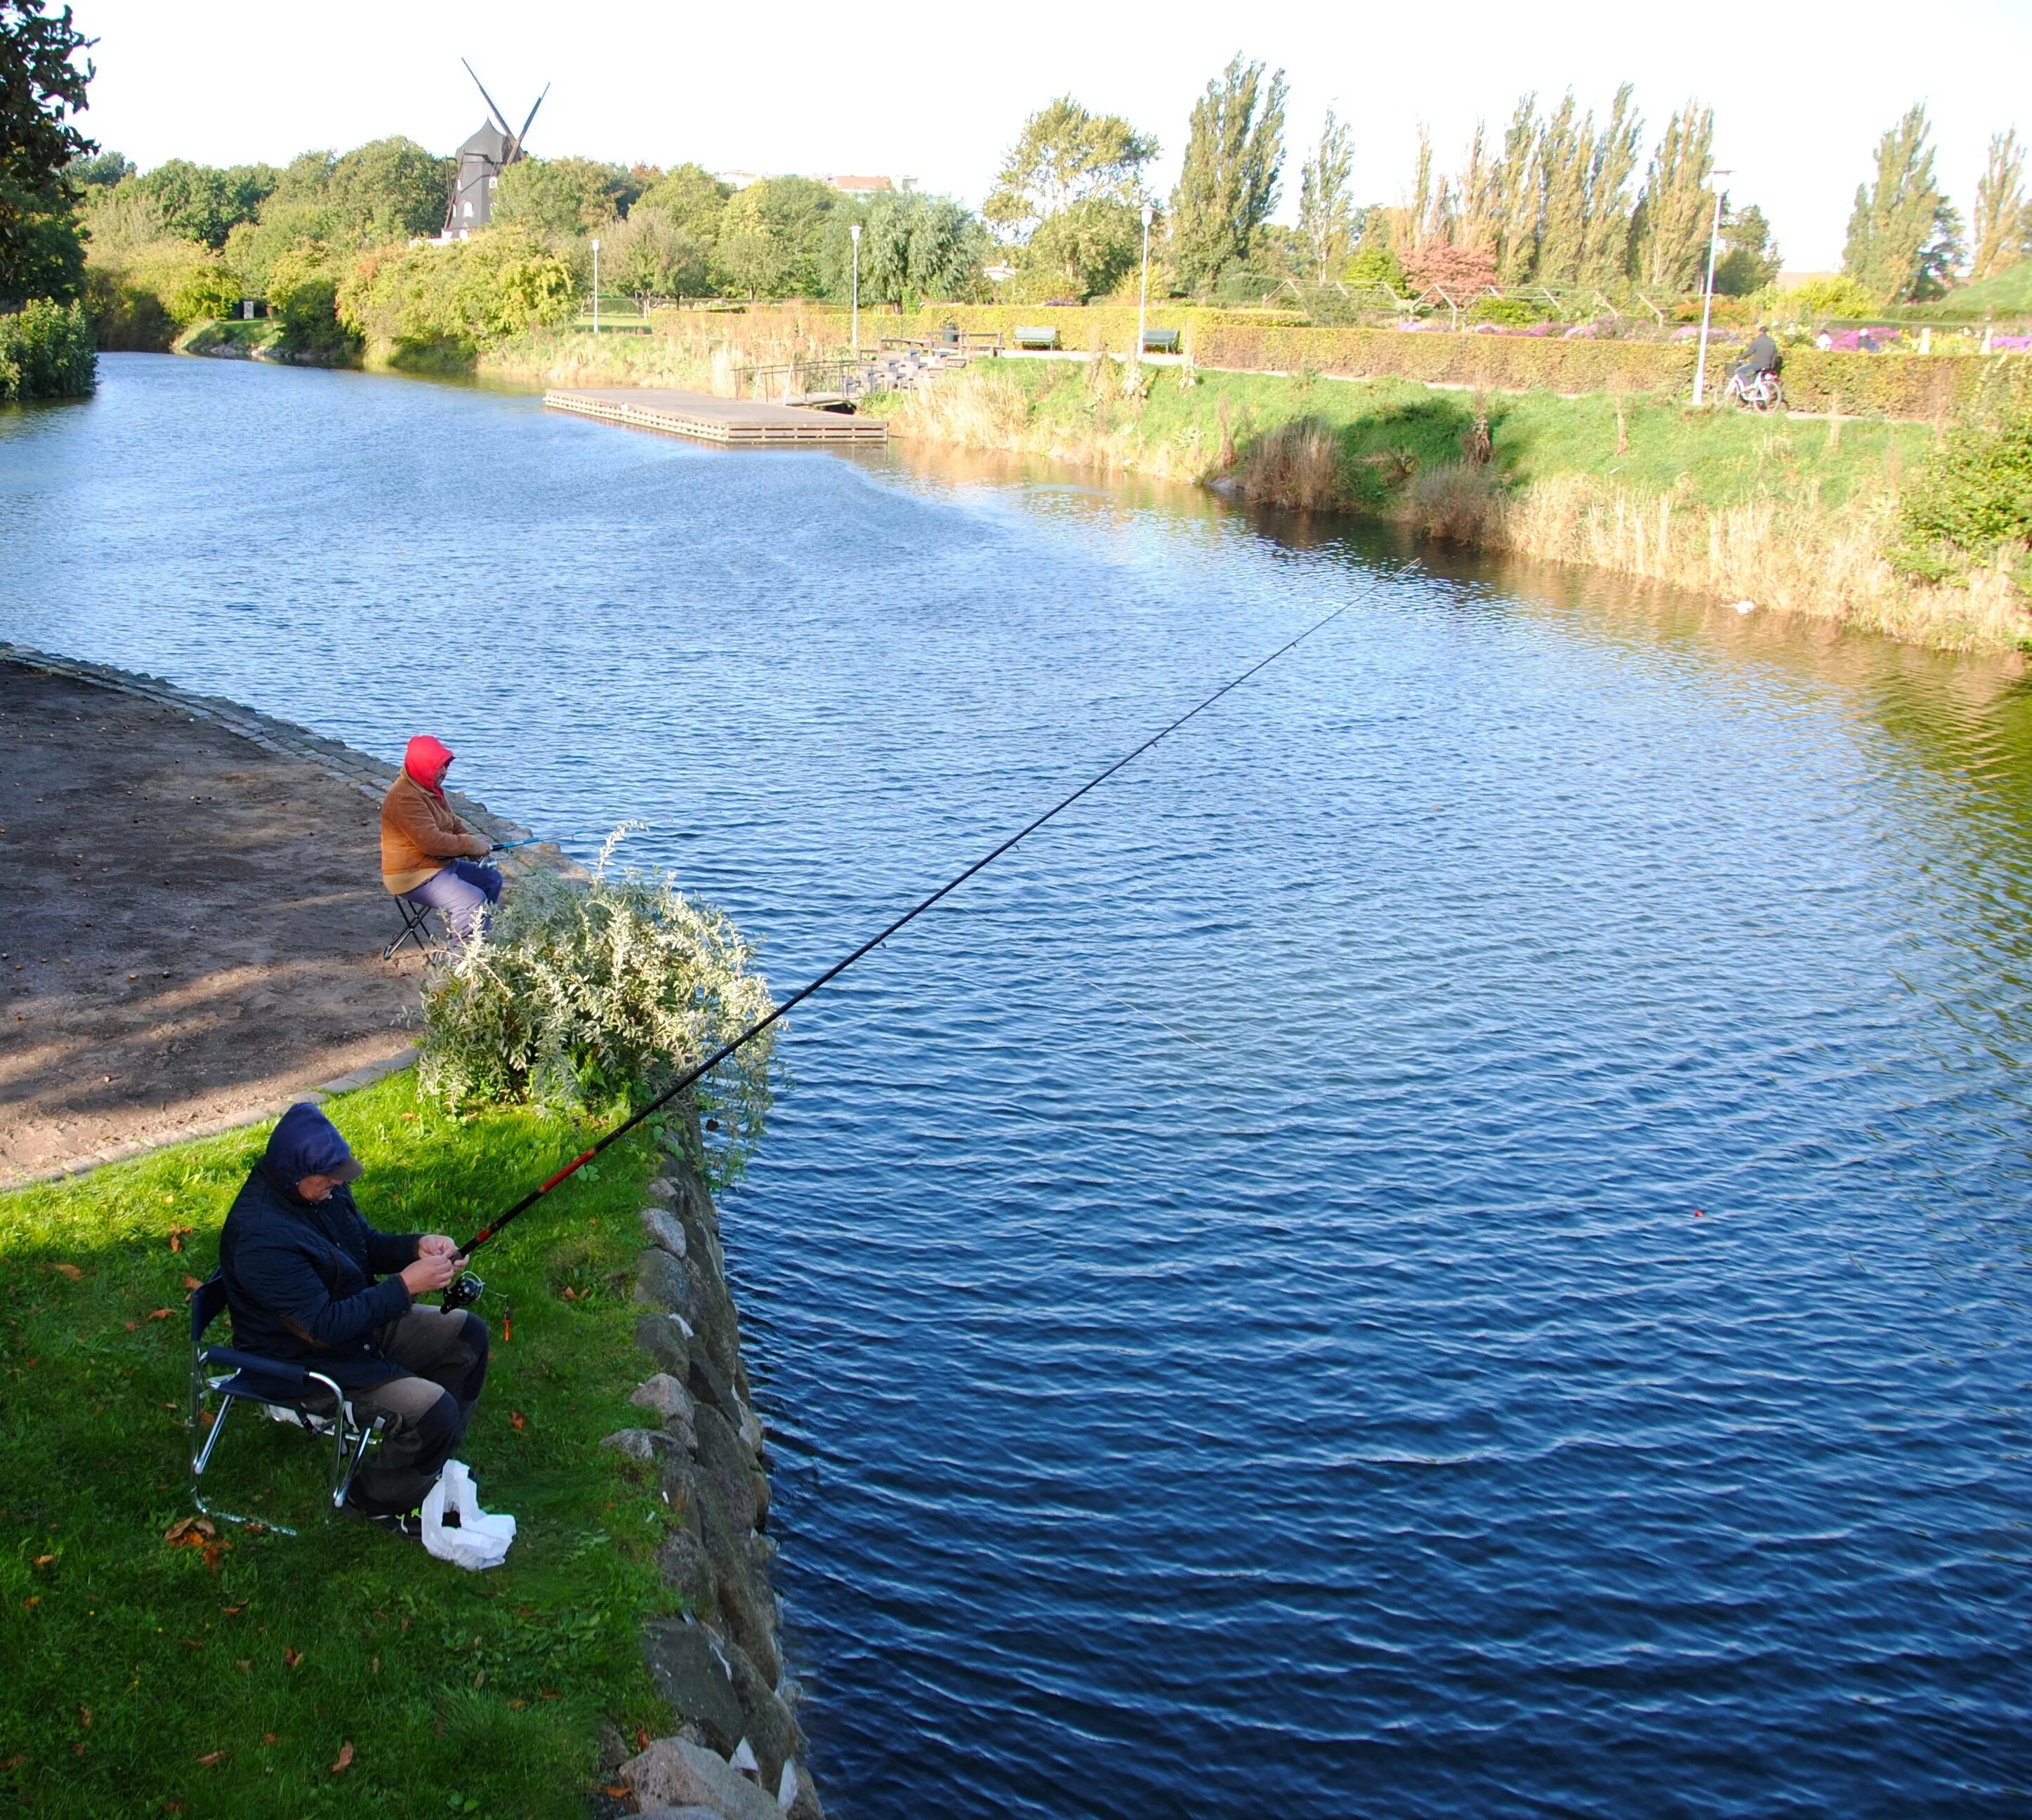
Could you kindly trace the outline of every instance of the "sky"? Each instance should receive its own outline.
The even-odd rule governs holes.
[[[532,153],[760,171],[897,175],[977,206],[1026,114],[1063,92],[1096,110],[1118,112],[1161,142],[1155,187],[1169,192],[1195,96],[1236,50],[1288,73],[1288,159],[1279,219],[1294,217],[1299,159],[1330,104],[1353,124],[1357,201],[1397,204],[1409,187],[1418,125],[1429,125],[1443,166],[1457,167],[1478,118],[1498,133],[1521,92],[1556,100],[1568,88],[1600,118],[1619,81],[1634,81],[1648,137],[1688,98],[1715,108],[1718,161],[1737,204],[1756,203],[1772,222],[1788,270],[1818,271],[1838,266],[1847,215],[1879,135],[1916,100],[1934,121],[1940,178],[1967,219],[1990,133],[2013,126],[2032,134],[2032,0],[1934,0],[1922,15],[1879,0],[1791,15],[1494,0],[1359,7],[1291,0],[1262,11],[1181,0],[1108,0],[1029,15],[1010,5],[881,14],[778,0],[760,13],[630,0],[560,7],[555,0],[354,0],[342,9],[286,5],[203,21],[161,0],[71,0],[80,28],[99,39],[86,131],[146,168],[177,155],[208,163],[283,163],[298,151],[403,133],[444,153],[481,124],[484,108],[459,61],[467,57],[516,125],[547,82],[551,90],[529,139]],[[1776,47],[1770,58],[1735,48],[1759,41]]]

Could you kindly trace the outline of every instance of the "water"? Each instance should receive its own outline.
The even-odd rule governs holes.
[[[1601,579],[1403,555],[1381,538],[1257,522],[1202,498],[813,454],[730,456],[542,414],[532,400],[387,380],[118,357],[96,402],[0,418],[0,635],[225,692],[390,757],[422,727],[457,747],[464,787],[587,854],[614,822],[762,935],[779,986],[802,980],[1063,790],[1333,605],[1350,613],[969,887],[799,1015],[785,1052],[797,1080],[726,1223],[760,1400],[775,1433],[779,1575],[826,1799],[839,1816],[2023,1813],[2028,1762],[2026,1087],[2032,722],[2020,684],[1982,667],[1653,600]]]

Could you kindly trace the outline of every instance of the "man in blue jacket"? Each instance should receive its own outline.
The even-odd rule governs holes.
[[[237,1349],[314,1369],[342,1386],[360,1421],[385,1418],[383,1436],[348,1493],[347,1508],[401,1534],[419,1534],[414,1511],[464,1435],[486,1377],[489,1340],[485,1325],[470,1312],[416,1306],[417,1298],[446,1287],[459,1265],[455,1241],[443,1235],[387,1234],[368,1226],[355,1205],[349,1184],[364,1172],[342,1135],[317,1107],[304,1102],[287,1110],[229,1212],[221,1236],[220,1260]]]

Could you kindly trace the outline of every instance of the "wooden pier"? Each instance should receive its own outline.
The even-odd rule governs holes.
[[[818,444],[880,444],[887,441],[887,424],[882,420],[753,400],[730,399],[667,388],[551,389],[543,394],[546,407],[728,447],[783,447]]]

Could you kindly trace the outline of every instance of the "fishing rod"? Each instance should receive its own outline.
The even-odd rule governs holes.
[[[1177,730],[1347,612],[1354,604],[1350,600],[1324,615],[1101,771],[887,925],[885,928],[719,1048],[552,1175],[496,1216],[458,1249],[461,1258],[467,1258],[596,1157],[738,1051],[962,884]],[[484,1292],[479,1277],[465,1272],[443,1291],[443,1304],[447,1310],[465,1307]]]

